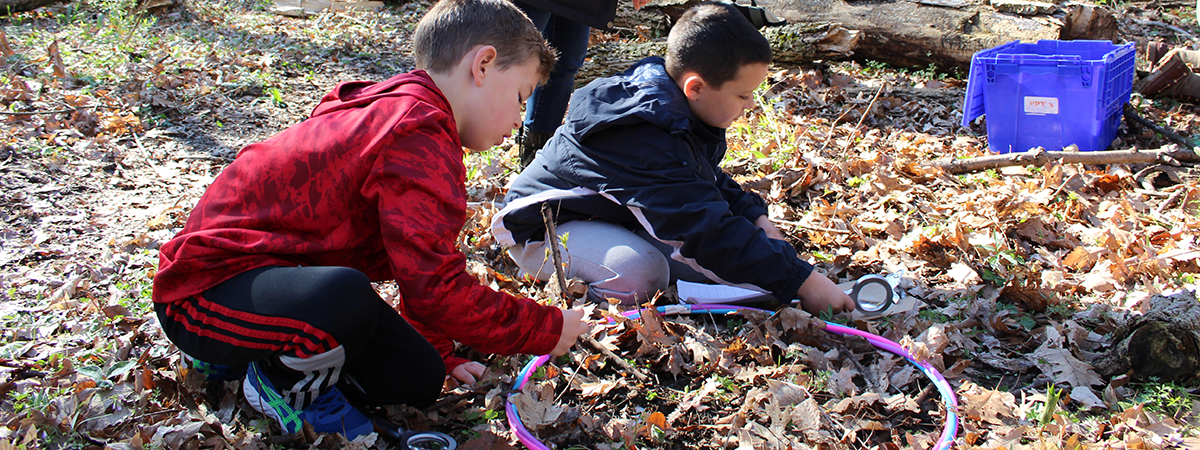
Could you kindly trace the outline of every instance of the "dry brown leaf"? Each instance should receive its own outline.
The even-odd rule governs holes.
[[[50,61],[54,76],[60,79],[64,79],[68,77],[67,71],[58,48],[58,40],[56,39],[51,43],[47,49],[47,54]]]
[[[988,389],[966,380],[958,391],[960,402],[960,409],[963,415],[967,419],[989,423],[995,425],[1002,425],[1010,422],[1018,418],[1018,412],[1015,405],[1016,399],[1011,393],[1002,391]]]
[[[1100,399],[1090,387],[1086,386],[1075,386],[1070,392],[1071,399],[1079,403],[1082,409],[1091,412],[1097,412],[1105,409],[1110,406]]]
[[[1063,265],[1071,268],[1077,271],[1082,271],[1089,270],[1098,260],[1104,249],[1097,247],[1086,247],[1080,246],[1074,248],[1062,261]]]
[[[7,35],[4,29],[0,29],[0,55],[7,58],[12,56],[15,54],[10,45],[8,40]]]
[[[667,422],[665,416],[660,412],[654,410],[646,419],[647,424],[655,426],[664,431],[669,431],[672,429]],[[649,434],[650,430],[647,430],[647,437],[653,438],[653,436]]]
[[[554,402],[554,388],[549,384],[540,384],[538,385],[528,385],[520,392],[513,394],[508,401],[515,405],[523,423],[529,430],[537,430],[556,423],[566,413],[567,408]]]
[[[594,382],[585,382],[580,384],[581,392],[581,397],[588,398],[603,395],[605,395],[613,389],[620,386],[623,386],[626,382],[622,379],[605,379]]]
[[[709,378],[699,390],[687,394],[684,399],[680,401],[677,408],[665,419],[669,423],[673,423],[680,417],[690,409],[694,409],[698,411],[703,411],[708,408],[701,403],[710,395],[718,390],[722,386],[719,381]]]
[[[506,439],[494,433],[490,430],[484,430],[478,436],[467,441],[462,444],[461,448],[465,449],[484,450],[515,450],[515,447],[509,444]]]
[[[1066,383],[1072,386],[1084,386],[1103,385],[1104,382],[1091,365],[1078,359],[1068,350],[1064,348],[1064,338],[1060,331],[1054,326],[1049,326],[1044,329],[1044,343],[1028,356],[1043,372],[1057,383]]]

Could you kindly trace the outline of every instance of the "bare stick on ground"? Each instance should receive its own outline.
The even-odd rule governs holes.
[[[1126,120],[1131,121],[1150,129],[1185,148],[1191,148],[1200,145],[1200,142],[1193,140],[1181,135],[1174,131],[1158,125],[1153,122],[1138,115],[1131,105],[1127,103],[1124,107],[1123,113]]]
[[[541,209],[547,233],[547,243],[550,247],[555,269],[555,274],[558,280],[562,300],[567,309],[571,307],[573,302],[568,290],[565,275],[561,261],[561,256],[558,246],[558,241],[553,214],[548,204],[543,203]],[[651,378],[595,340],[590,334],[584,334],[580,339],[590,345],[612,362],[642,381],[647,381]]]
[[[951,174],[960,174],[1003,167],[1032,165],[1041,166],[1051,162],[1089,164],[1093,165],[1106,164],[1162,163],[1172,165],[1179,165],[1183,163],[1200,163],[1200,155],[1193,150],[1170,145],[1161,149],[1149,150],[1130,150],[1087,152],[1069,151],[1048,151],[1039,148],[1028,152],[1013,153],[955,160],[939,160],[932,163]]]

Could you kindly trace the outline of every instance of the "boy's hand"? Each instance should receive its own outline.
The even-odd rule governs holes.
[[[578,337],[589,330],[589,326],[582,320],[585,312],[581,309],[571,309],[569,310],[560,308],[563,318],[563,326],[559,340],[557,344],[551,353],[552,356],[560,356],[566,354],[575,343]]]
[[[782,232],[777,228],[767,215],[761,215],[755,220],[754,224],[758,227],[764,230],[768,238],[779,240],[786,240],[786,238]]]
[[[810,313],[816,315],[831,309],[833,313],[837,313],[854,310],[857,305],[849,296],[826,276],[814,271],[806,280],[799,289],[797,294],[801,301],[801,308]]]
[[[452,369],[450,374],[453,379],[448,381],[456,381],[461,384],[470,385],[475,383],[478,378],[482,376],[486,368],[483,364],[475,361],[469,361],[458,366]]]

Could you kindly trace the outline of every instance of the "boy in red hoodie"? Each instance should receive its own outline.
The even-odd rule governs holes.
[[[252,407],[276,420],[286,432],[298,432],[306,420],[317,432],[342,433],[349,438],[372,432],[371,422],[344,397],[366,403],[426,406],[438,399],[445,376],[472,384],[485,367],[453,355],[454,340],[483,352],[563,355],[586,329],[582,310],[563,310],[489,289],[465,272],[465,258],[455,244],[466,219],[464,148],[482,150],[502,142],[521,123],[520,105],[547,76],[556,58],[536,28],[516,7],[504,0],[441,0],[422,18],[412,37],[417,70],[380,82],[343,82],[323,98],[310,118],[267,140],[246,146],[203,194],[180,234],[162,246],[152,297],[165,334],[197,367],[247,367],[242,390]],[[401,296],[396,310],[378,296],[370,282],[395,279]]]

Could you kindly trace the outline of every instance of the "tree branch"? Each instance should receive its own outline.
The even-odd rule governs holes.
[[[567,290],[567,284],[565,279],[561,261],[561,255],[559,250],[554,218],[548,202],[541,203],[541,211],[547,235],[546,240],[552,251],[552,257],[559,286],[559,291],[566,309],[570,309],[573,305],[573,300]]]
[[[992,155],[974,158],[954,160],[936,160],[933,164],[952,174],[960,174],[1003,167],[1033,165],[1042,166],[1053,161],[1066,164],[1075,163],[1095,165],[1125,163],[1159,163],[1177,166],[1183,163],[1200,163],[1200,156],[1195,150],[1178,148],[1174,144],[1155,150],[1128,150],[1085,152],[1048,151],[1038,149],[1027,152]]]
[[[1123,112],[1125,119],[1135,122],[1150,129],[1185,148],[1192,148],[1200,144],[1169,129],[1158,125],[1153,122],[1138,115],[1131,105],[1125,103]]]
[[[565,276],[561,261],[553,213],[547,203],[542,203],[542,212],[544,224],[547,230],[546,245],[550,246],[555,267],[555,274],[558,280],[561,296],[566,308],[571,308],[573,301],[567,289]],[[602,345],[589,334],[585,333],[580,339],[590,345],[615,364],[621,367],[642,381],[647,381],[651,378]]]

